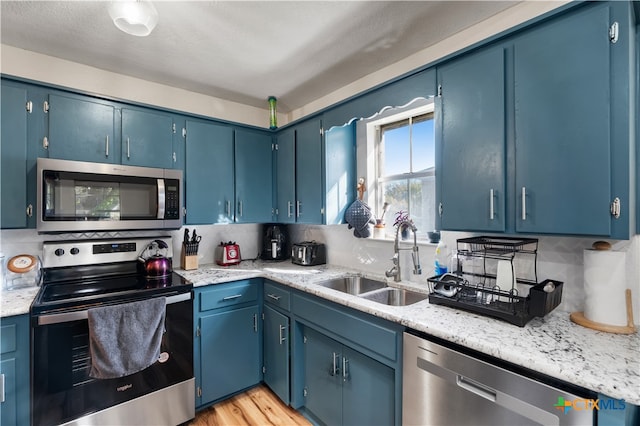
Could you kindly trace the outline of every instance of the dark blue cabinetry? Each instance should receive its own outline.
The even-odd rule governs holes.
[[[347,209],[355,199],[356,181],[356,122],[346,125],[329,129],[324,132],[324,183],[323,188],[324,200],[325,224],[345,224],[344,215]]]
[[[253,279],[203,287],[195,289],[194,326],[195,333],[194,356],[194,373],[196,381],[196,408],[201,408],[257,384],[261,381],[261,329],[259,296],[261,287],[261,280]]]
[[[295,209],[296,203],[296,132],[295,127],[291,127],[278,133],[276,141],[277,145],[276,158],[276,211],[278,223],[296,223],[296,213]]]
[[[50,158],[108,163],[120,163],[120,147],[116,145],[115,137],[116,111],[112,104],[86,97],[81,97],[72,95],[66,96],[53,94],[49,96],[48,123],[49,127],[47,151]]]
[[[2,383],[2,395],[0,395],[0,422],[3,426],[26,425],[30,424],[30,384],[29,319],[28,315],[18,315],[20,316],[5,317],[0,320],[0,379]]]
[[[121,164],[151,167],[168,168],[173,168],[173,122],[172,117],[168,114],[128,108],[121,109],[122,133]]]
[[[290,350],[291,346],[290,319],[290,292],[287,288],[265,280],[263,296],[264,303],[263,312],[263,382],[286,404],[290,404]]]
[[[504,49],[498,47],[469,55],[438,68],[438,76],[442,95],[437,100],[436,138],[441,154],[441,161],[438,165],[440,191],[439,204],[442,229],[453,230],[491,231],[496,232],[505,231],[506,173],[505,94]]]
[[[274,212],[273,203],[273,156],[272,152],[273,144],[271,132],[263,132],[241,129],[236,129],[235,134],[235,186],[236,222],[249,223],[263,223],[272,221]]]
[[[322,179],[322,150],[321,119],[311,119],[296,126],[296,153],[295,157],[296,183],[296,197],[295,214],[297,223],[314,224],[323,224]]]
[[[233,128],[229,126],[209,123],[204,121],[197,121],[187,120],[186,125],[187,130],[185,175],[186,181],[186,223],[193,224],[232,223],[234,219],[234,161]]]
[[[2,81],[2,89],[1,107],[2,115],[0,147],[1,156],[0,179],[1,189],[0,198],[0,216],[2,228],[23,228],[27,226],[28,213],[27,190],[27,88],[10,84]]]

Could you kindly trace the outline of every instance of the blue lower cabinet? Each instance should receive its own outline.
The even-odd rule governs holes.
[[[622,400],[619,400],[600,394],[599,393],[598,399],[597,424],[601,426],[632,426],[640,424],[640,407],[628,403]]]
[[[0,379],[2,386],[0,398],[0,422],[3,426],[30,425],[30,388],[29,327],[29,318],[27,314],[18,316],[8,317],[0,319]]]
[[[261,367],[262,354],[261,349],[261,322],[259,321],[260,309],[258,296],[261,280],[252,279],[237,282],[209,286],[196,289],[194,314],[195,318],[194,371],[196,382],[196,409],[202,408],[258,384],[262,380]]]
[[[305,327],[304,332],[305,343],[304,354],[305,406],[304,411],[314,420],[330,425],[393,425],[395,421],[395,373],[393,369],[351,348],[336,341],[309,327]]]
[[[289,370],[290,348],[289,326],[290,318],[265,304],[263,314],[264,321],[263,326],[263,353],[264,375],[263,379],[265,383],[285,404],[289,404],[290,400],[290,375]]]

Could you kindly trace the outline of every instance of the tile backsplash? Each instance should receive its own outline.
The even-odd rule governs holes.
[[[289,231],[292,242],[311,240],[326,243],[328,263],[381,275],[392,266],[393,240],[355,239],[352,230],[348,230],[346,225],[289,225]],[[583,261],[583,250],[590,247],[595,238],[560,237],[543,236],[539,238],[538,257],[538,280],[553,279],[564,282],[562,305],[558,308],[570,312],[584,310]],[[148,231],[104,233],[54,234],[41,235],[34,230],[0,230],[0,251],[7,258],[22,253],[41,255],[43,241],[97,238],[109,238],[169,235],[173,236],[174,266],[178,266],[184,229],[172,231]],[[188,227],[202,236],[198,258],[199,264],[213,263],[215,247],[222,241],[236,241],[240,246],[242,259],[254,259],[260,255],[262,232],[262,226],[255,224],[234,224],[230,225],[201,225]],[[627,241],[610,241],[616,250],[624,250],[627,254],[627,287],[632,289],[635,322],[640,324],[640,234]],[[419,249],[422,275],[413,275],[410,251],[401,251],[402,279],[427,285],[427,278],[432,275],[435,244],[419,243]],[[444,231],[441,236],[450,248],[455,248],[457,239],[473,235],[465,233]]]

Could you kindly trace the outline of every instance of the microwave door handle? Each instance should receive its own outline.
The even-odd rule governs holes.
[[[165,190],[165,183],[164,179],[157,179],[158,198],[157,201],[158,208],[157,211],[157,219],[164,219],[165,215],[165,199],[166,195]]]

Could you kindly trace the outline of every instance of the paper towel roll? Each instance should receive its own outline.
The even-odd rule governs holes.
[[[626,253],[617,251],[602,251],[586,249],[584,253],[584,278],[585,302],[584,317],[591,321],[603,324],[619,326],[627,326],[627,320],[625,296],[626,282],[626,267],[625,263]]]

